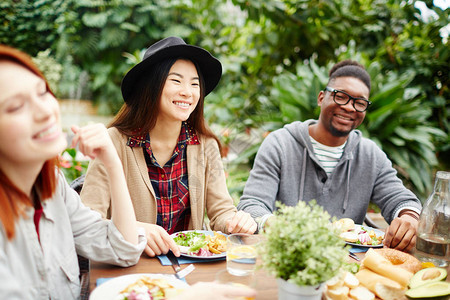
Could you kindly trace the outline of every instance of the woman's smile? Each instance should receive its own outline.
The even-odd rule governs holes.
[[[62,133],[60,126],[57,126],[59,125],[55,123],[51,124],[51,125],[35,134],[33,137],[34,140],[48,142],[46,141],[51,141],[58,138]]]
[[[185,109],[185,108],[189,108],[191,105],[190,103],[178,101],[173,101],[174,104],[179,107]]]

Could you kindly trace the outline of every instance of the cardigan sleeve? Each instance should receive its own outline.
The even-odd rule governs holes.
[[[206,208],[207,214],[210,220],[211,229],[218,231],[227,232],[226,225],[226,221],[233,218],[237,211],[232,198],[227,190],[226,179],[224,169],[217,142],[213,139],[207,139],[205,142],[206,170],[206,179],[205,177],[206,184],[205,188],[206,204]]]

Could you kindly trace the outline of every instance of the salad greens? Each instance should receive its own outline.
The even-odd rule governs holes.
[[[191,232],[183,232],[177,233],[176,238],[175,236],[174,240],[177,245],[188,247],[189,247],[189,252],[196,252],[201,248],[205,247],[207,245],[207,241],[205,239],[205,234],[199,232],[193,231]]]
[[[359,231],[358,234],[358,239],[355,243],[355,244],[368,245],[377,245],[381,244],[382,240],[382,237],[377,236],[373,230],[372,229],[370,233],[364,226],[361,226]]]

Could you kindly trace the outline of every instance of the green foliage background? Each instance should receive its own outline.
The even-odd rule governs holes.
[[[442,29],[449,24],[449,9],[441,9],[428,0],[424,3],[434,12],[435,18],[423,18],[414,1],[387,0],[251,0],[169,0],[5,0],[0,3],[0,42],[19,48],[34,56],[39,56],[48,77],[60,79],[51,83],[60,98],[77,98],[92,99],[102,114],[116,113],[122,102],[119,83],[127,70],[140,60],[144,50],[158,39],[173,35],[180,36],[188,42],[208,49],[223,62],[224,74],[218,88],[207,99],[205,110],[208,121],[230,151],[225,159],[230,190],[236,199],[240,196],[259,145],[266,134],[292,121],[318,117],[316,102],[317,93],[326,85],[327,72],[333,63],[346,58],[358,60],[368,68],[373,80],[371,99],[373,103],[361,128],[365,135],[376,141],[389,156],[404,182],[423,200],[431,190],[435,170],[450,170],[449,106],[449,49],[448,38],[442,39]],[[45,63],[45,57],[53,63]]]

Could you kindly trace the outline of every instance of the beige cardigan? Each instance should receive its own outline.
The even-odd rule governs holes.
[[[213,138],[209,138],[199,135],[199,145],[187,145],[187,160],[189,189],[191,212],[191,219],[189,223],[189,229],[203,229],[205,209],[210,221],[210,225],[213,230],[226,232],[226,221],[234,216],[237,210],[227,189],[224,170],[217,143]],[[157,205],[154,191],[150,181],[143,152],[141,147],[132,148],[126,145],[128,138],[113,127],[108,129],[110,135],[122,162],[129,190],[135,211],[137,220],[146,223],[156,224],[157,214]],[[81,194],[81,199],[84,204],[101,213],[103,218],[110,218],[110,198],[109,181],[103,164],[98,160],[94,159],[89,165]]]

